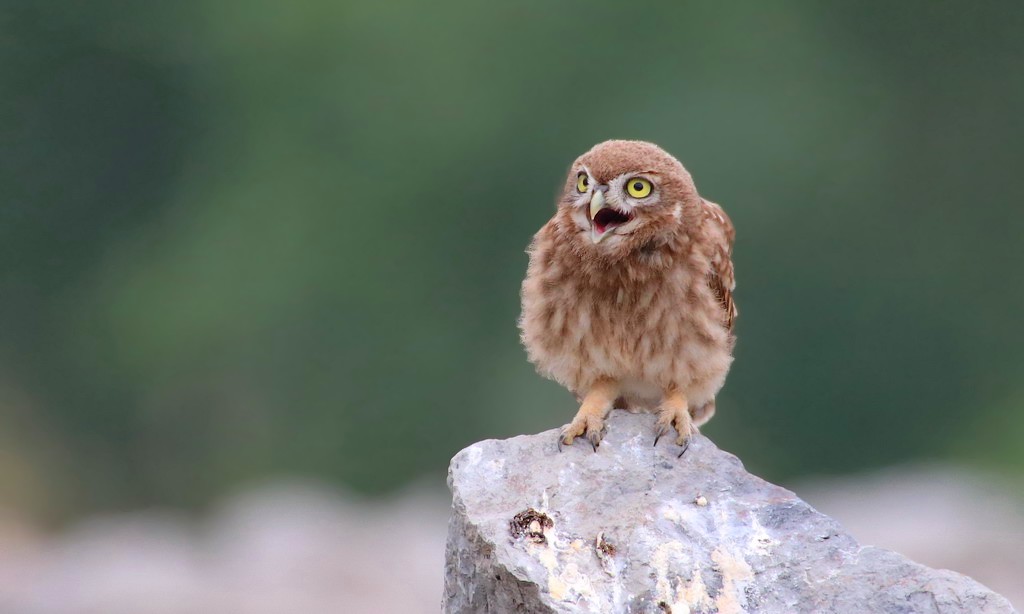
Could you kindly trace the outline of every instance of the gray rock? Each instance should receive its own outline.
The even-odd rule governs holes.
[[[892,552],[859,544],[833,520],[814,510],[791,492],[747,473],[738,458],[722,451],[704,436],[695,436],[683,458],[676,457],[680,449],[665,439],[653,448],[654,416],[615,411],[610,418],[606,438],[596,454],[583,440],[560,452],[556,450],[557,431],[474,444],[453,457],[448,478],[454,501],[447,544],[444,606],[445,612],[666,612],[679,613],[794,612],[1014,612],[1008,601],[967,577],[950,571],[929,569]]]

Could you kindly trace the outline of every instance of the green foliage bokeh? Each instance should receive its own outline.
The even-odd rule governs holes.
[[[449,456],[472,441],[546,429],[567,422],[575,408],[569,395],[532,373],[517,340],[518,288],[530,236],[549,216],[568,163],[593,143],[608,138],[652,139],[677,155],[692,171],[703,194],[724,205],[737,225],[738,357],[707,433],[768,479],[855,470],[929,456],[984,460],[1009,470],[1024,469],[1022,400],[1024,163],[1024,10],[1018,2],[719,3],[513,2],[186,2],[137,5],[100,2],[6,3],[0,10],[0,246],[0,496],[51,514],[148,504],[200,505],[235,484],[271,474],[313,474],[364,492],[381,493],[421,477],[440,483]]]

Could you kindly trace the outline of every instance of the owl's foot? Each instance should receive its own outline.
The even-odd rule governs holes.
[[[595,453],[603,437],[605,429],[604,424],[604,418],[597,416],[577,414],[573,421],[562,429],[559,435],[558,442],[558,448],[560,452],[562,444],[569,445],[578,437],[584,437],[589,441]]]
[[[573,420],[561,430],[558,440],[558,450],[561,451],[562,444],[569,445],[578,437],[585,437],[590,443],[595,453],[600,444],[604,431],[604,418],[612,408],[613,403],[618,395],[618,387],[607,381],[603,381],[594,385],[586,394],[579,410]]]
[[[686,398],[681,393],[672,393],[666,396],[658,412],[658,417],[656,425],[656,437],[654,443],[655,447],[661,437],[675,430],[677,434],[675,443],[683,448],[678,456],[681,457],[687,450],[690,438],[697,430],[690,415]]]

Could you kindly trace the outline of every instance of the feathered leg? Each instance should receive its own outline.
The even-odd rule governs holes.
[[[618,395],[618,386],[610,381],[600,381],[589,390],[584,397],[581,406],[572,422],[565,426],[560,433],[558,443],[560,448],[562,444],[571,445],[576,437],[585,436],[591,444],[595,452],[603,436],[604,421]]]

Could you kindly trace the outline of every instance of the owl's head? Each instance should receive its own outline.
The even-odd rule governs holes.
[[[640,141],[610,140],[598,144],[578,158],[571,167],[559,205],[558,217],[563,230],[570,231],[578,249],[592,250],[608,257],[625,256],[636,250],[655,247],[672,233],[685,229],[688,221],[697,217],[700,199],[690,175],[678,160],[654,144]]]

